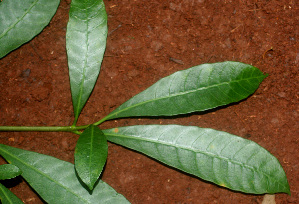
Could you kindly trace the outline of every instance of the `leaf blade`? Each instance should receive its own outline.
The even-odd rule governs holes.
[[[21,173],[22,173],[20,169],[14,165],[10,164],[2,164],[4,165],[0,165],[0,180],[2,180],[14,178],[17,176],[21,175]]]
[[[6,159],[10,163],[15,165],[21,169],[23,177],[47,203],[81,203],[99,203],[97,202],[106,203],[129,203],[123,196],[117,193],[114,189],[104,182],[100,180],[99,181],[91,193],[82,186],[76,175],[75,169],[73,164],[58,159],[53,157],[8,146],[0,144],[0,155]]]
[[[14,0],[7,0],[0,3],[0,43],[1,47],[0,52],[0,59],[6,55],[13,50],[32,39],[35,36],[41,32],[45,26],[49,24],[58,7],[60,1],[58,0],[46,1],[48,0],[26,0],[22,1]]]
[[[85,129],[84,131],[80,136],[77,143],[75,151],[75,167],[78,174],[82,181],[88,186],[90,190],[92,190],[102,171],[107,159],[108,151],[108,144],[105,136],[101,130],[96,126],[92,125]]]
[[[69,16],[69,21],[67,27],[66,40],[66,44],[68,59],[69,74],[71,86],[72,99],[74,108],[75,122],[76,122],[82,109],[87,101],[93,89],[99,74],[101,64],[106,46],[107,30],[108,32],[107,23],[107,16],[104,3],[102,0],[90,1],[86,1],[72,0]]]
[[[190,113],[196,111],[202,111],[242,100],[254,92],[258,87],[261,82],[266,76],[258,69],[250,65],[237,62],[231,62],[226,62],[201,65],[177,72],[160,80],[144,91],[138,94],[124,103],[104,118],[108,120],[117,118],[137,116],[169,116]]]
[[[0,185],[0,199],[3,204],[23,204],[23,202],[14,194],[4,186],[1,183]]]
[[[266,150],[257,144],[253,142],[224,132],[206,128],[201,128],[189,126],[169,125],[141,125],[139,126],[132,126],[103,130],[109,141],[119,144],[143,153],[160,161],[171,166],[221,186],[229,188],[241,192],[258,194],[283,192],[290,193],[289,187],[285,173],[277,159]]]

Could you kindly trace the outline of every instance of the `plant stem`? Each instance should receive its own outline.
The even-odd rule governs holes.
[[[102,119],[94,123],[93,125],[98,126],[99,125],[108,119],[107,116]],[[107,118],[107,119],[106,120],[106,118]]]
[[[80,130],[85,129],[89,126],[87,125],[83,125],[85,126],[0,126],[0,132],[3,131],[24,131],[28,132],[29,131],[34,132],[32,131],[43,132],[72,132]]]

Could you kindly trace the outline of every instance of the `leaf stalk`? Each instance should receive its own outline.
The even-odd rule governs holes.
[[[20,131],[25,132],[76,132],[80,130],[86,129],[89,125],[85,125],[83,126],[0,126],[0,132]]]

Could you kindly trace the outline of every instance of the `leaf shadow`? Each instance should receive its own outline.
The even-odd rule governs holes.
[[[17,177],[9,179],[1,180],[0,183],[6,187],[6,188],[10,188],[14,187],[18,185],[23,181],[21,176],[17,176]]]

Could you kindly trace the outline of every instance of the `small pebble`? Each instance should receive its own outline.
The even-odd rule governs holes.
[[[274,117],[271,121],[271,123],[275,124],[279,123],[279,119],[275,118]]]
[[[22,71],[21,76],[22,78],[26,78],[30,76],[31,70],[30,69],[26,69]]]
[[[265,195],[263,199],[262,204],[276,204],[275,199],[275,195],[273,194],[274,195],[266,194]]]
[[[286,97],[286,93],[284,92],[280,92],[279,91],[278,96],[284,98]]]
[[[163,48],[163,44],[159,41],[153,41],[150,46],[151,46],[152,49],[156,52]]]

